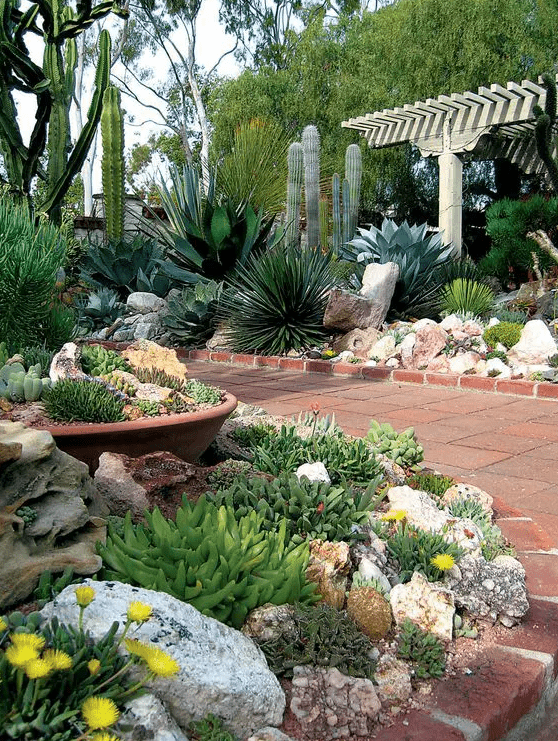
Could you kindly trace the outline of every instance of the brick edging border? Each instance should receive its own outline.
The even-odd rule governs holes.
[[[513,380],[467,375],[434,373],[429,371],[394,369],[383,367],[372,367],[344,362],[333,363],[323,360],[310,360],[273,356],[262,356],[246,354],[237,354],[223,351],[191,350],[184,348],[176,348],[178,357],[185,360],[208,361],[251,367],[267,367],[298,371],[304,373],[317,373],[333,376],[348,376],[366,380],[459,388],[465,390],[471,390],[548,399],[558,399],[558,384],[520,379]]]

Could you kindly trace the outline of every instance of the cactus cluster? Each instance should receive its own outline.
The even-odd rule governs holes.
[[[228,488],[207,496],[217,505],[226,505],[233,509],[236,517],[240,518],[255,510],[262,518],[262,527],[269,531],[278,531],[286,517],[288,534],[293,541],[300,542],[304,539],[312,540],[319,539],[331,541],[353,541],[367,538],[354,526],[365,521],[376,503],[374,487],[363,493],[349,490],[342,486],[335,486],[322,482],[311,482],[304,477],[300,480],[293,474],[284,473],[271,482],[261,477],[248,478],[241,476]]]
[[[9,400],[17,402],[28,402],[37,401],[50,386],[50,379],[46,377],[41,379],[41,368],[40,364],[32,366],[26,371],[24,366],[20,363],[16,362],[11,364],[5,365],[0,369],[0,396]]]
[[[136,378],[142,383],[147,383],[170,389],[177,392],[186,394],[186,381],[178,377],[169,374],[152,366],[151,368],[143,367],[136,367],[133,372]]]
[[[111,350],[107,350],[100,345],[84,345],[82,348],[81,362],[82,368],[85,373],[94,377],[103,377],[108,376],[116,370],[130,372],[131,368],[125,359],[116,352]]]
[[[370,428],[367,434],[366,439],[372,446],[374,450],[387,456],[401,466],[406,467],[411,467],[416,465],[422,461],[424,456],[423,447],[419,444],[415,438],[414,428],[410,427],[399,435],[389,423],[380,424],[376,420],[372,420],[370,424]]]
[[[147,525],[132,525],[130,514],[125,519],[123,536],[119,537],[110,526],[106,545],[97,544],[106,568],[105,577],[165,592],[192,605],[203,613],[239,629],[249,610],[268,602],[278,605],[293,602],[312,602],[320,598],[315,593],[315,585],[307,582],[305,574],[308,560],[308,543],[288,543],[287,522],[283,521],[277,532],[268,532],[263,527],[263,516],[254,511],[238,520],[230,507],[217,507],[202,496],[194,507],[184,496],[182,506],[177,512],[175,521],[165,519],[158,509],[145,513]]]

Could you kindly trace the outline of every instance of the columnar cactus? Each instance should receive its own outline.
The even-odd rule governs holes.
[[[124,230],[124,197],[125,193],[124,178],[124,136],[123,117],[120,102],[120,90],[111,84],[106,90],[103,97],[103,107],[101,117],[101,128],[103,152],[102,161],[102,178],[106,225],[106,231],[109,241],[122,241]]]
[[[356,144],[352,144],[347,147],[345,158],[345,178],[348,183],[348,203],[345,207],[348,212],[348,229],[344,231],[343,240],[346,242],[350,241],[355,235],[358,223],[358,212],[362,174],[362,157],[360,147]]]
[[[340,177],[338,173],[334,173],[332,180],[332,196],[333,200],[332,204],[333,228],[332,234],[333,238],[332,244],[334,253],[338,255],[341,244],[341,227],[340,204]]]
[[[553,126],[556,122],[557,106],[557,92],[555,75],[545,74],[542,77],[542,82],[546,90],[546,100],[544,112],[539,106],[535,106],[534,113],[536,121],[535,128],[535,137],[538,153],[545,166],[555,194],[558,194],[558,165],[553,156],[553,151],[555,143],[553,140]]]
[[[319,161],[320,145],[319,134],[316,126],[310,125],[303,130],[302,139],[304,166],[306,206],[307,238],[309,248],[317,248],[319,244],[319,201],[320,179],[320,165]]]
[[[290,145],[288,152],[288,172],[287,195],[287,223],[286,240],[288,245],[298,244],[301,196],[303,175],[303,153],[302,146],[299,142],[295,142]]]

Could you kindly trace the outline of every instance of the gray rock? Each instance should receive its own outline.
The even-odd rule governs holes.
[[[90,582],[97,595],[84,614],[84,629],[89,630],[96,639],[103,636],[115,619],[124,625],[128,605],[135,600],[152,605],[153,617],[134,631],[134,638],[153,643],[173,657],[181,667],[177,676],[167,679],[159,678],[148,686],[152,692],[161,699],[181,728],[187,728],[191,720],[200,720],[210,712],[223,719],[224,724],[242,738],[267,725],[280,725],[285,705],[284,694],[276,678],[268,668],[263,653],[251,640],[238,631],[200,613],[195,608],[164,593],[136,588],[125,584],[110,582]],[[76,624],[78,617],[74,588],[69,586],[41,612],[47,619],[56,616],[63,622]]]
[[[274,605],[270,603],[266,603],[250,612],[242,628],[242,633],[258,641],[267,641],[277,639],[282,636],[286,636],[291,639],[295,639],[297,635],[297,628],[294,619],[294,609],[292,605]]]
[[[156,312],[168,309],[167,302],[154,294],[147,292],[133,292],[128,297],[126,302],[128,310],[142,314],[147,314],[151,312]]]
[[[296,471],[296,475],[299,480],[304,476],[311,482],[322,482],[331,483],[331,480],[327,470],[323,462],[316,462],[314,463],[307,463],[300,465]]]
[[[293,739],[282,732],[279,729],[271,727],[267,727],[260,730],[253,735],[248,738],[247,741],[293,741]]]
[[[373,327],[366,329],[354,329],[344,335],[333,343],[333,349],[341,355],[343,352],[352,352],[356,357],[367,358],[370,349],[380,337],[380,331]]]
[[[126,511],[130,511],[133,519],[141,518],[145,509],[148,508],[149,502],[144,488],[134,480],[126,465],[127,456],[108,452],[104,452],[99,459],[99,466],[94,475],[95,483],[100,494],[104,497],[111,514],[125,517]]]
[[[187,737],[181,730],[160,700],[154,694],[145,694],[127,703],[118,724],[125,728],[131,726],[130,730],[125,731],[117,727],[119,737],[124,741],[176,741],[188,741]]]
[[[372,263],[366,266],[363,277],[362,283],[362,287],[359,292],[363,297],[377,302],[379,307],[380,324],[384,321],[387,315],[393,296],[395,288],[400,272],[399,265],[392,262],[388,262],[384,264]]]
[[[476,558],[468,555],[459,560],[458,574],[449,573],[446,582],[453,592],[457,606],[465,608],[472,616],[489,619],[494,622],[498,620],[507,627],[517,624],[529,609],[525,579],[525,570],[521,563],[512,557],[502,555],[489,562],[481,557]]]
[[[21,422],[0,421],[0,439],[4,445],[15,446],[21,446],[21,451],[18,457],[21,463],[30,463],[43,460],[49,457],[57,447],[53,437],[48,431],[42,430],[37,430],[27,427]]]
[[[365,329],[371,327],[380,328],[384,319],[382,306],[377,301],[368,299],[341,289],[333,289],[330,293],[323,320],[323,325],[327,328],[348,332],[356,328]]]

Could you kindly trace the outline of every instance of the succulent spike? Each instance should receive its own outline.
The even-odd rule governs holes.
[[[316,249],[319,245],[319,190],[320,168],[319,156],[320,152],[320,143],[319,134],[316,126],[310,125],[303,130],[302,136],[305,182],[307,235],[308,247]]]
[[[122,240],[124,231],[124,138],[123,117],[120,102],[120,90],[111,84],[106,90],[103,97],[103,107],[101,117],[101,129],[103,150],[102,163],[102,177],[106,224],[106,231],[109,241],[117,241]]]
[[[287,246],[298,244],[302,182],[303,168],[303,155],[302,146],[299,142],[295,142],[290,145],[288,152],[287,214],[286,218],[287,222],[286,238]]]
[[[345,177],[348,182],[349,190],[348,209],[349,213],[348,218],[348,230],[343,241],[347,242],[355,236],[358,223],[358,212],[362,174],[362,156],[360,148],[357,144],[352,144],[347,147],[345,158]]]

